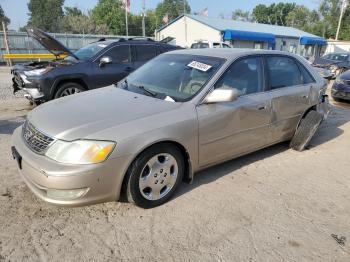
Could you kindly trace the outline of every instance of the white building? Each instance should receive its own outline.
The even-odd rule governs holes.
[[[312,57],[319,56],[325,49],[327,42],[323,38],[291,27],[287,27],[272,25],[238,21],[185,14],[179,17],[157,30],[155,34],[156,40],[161,40],[168,37],[174,37],[174,44],[184,47],[190,47],[192,43],[199,40],[218,41],[224,41],[230,44],[235,48],[245,48],[266,49],[281,50],[296,53],[308,57]]]
[[[332,40],[328,40],[327,43],[327,47],[325,53],[325,54],[332,53],[339,53],[350,52],[350,41],[342,41]]]

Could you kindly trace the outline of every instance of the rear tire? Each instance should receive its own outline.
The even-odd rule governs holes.
[[[301,120],[300,124],[295,133],[290,143],[290,147],[293,149],[297,151],[303,151],[305,148],[309,143],[312,137],[313,137],[321,123],[323,119],[323,115],[319,113],[316,111],[312,110]]]
[[[56,92],[54,97],[55,99],[66,96],[78,93],[85,91],[85,88],[81,85],[77,83],[73,82],[68,82],[59,86]]]
[[[128,202],[133,203],[142,208],[152,208],[161,205],[170,199],[178,187],[182,180],[184,174],[185,168],[184,158],[180,150],[175,146],[169,143],[165,143],[150,147],[140,154],[134,161],[128,169],[124,183],[124,190]]]

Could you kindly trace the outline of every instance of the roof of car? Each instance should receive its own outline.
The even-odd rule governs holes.
[[[159,42],[147,39],[141,39],[143,38],[137,39],[128,39],[121,38],[119,39],[114,39],[102,40],[94,42],[92,43],[98,43],[107,45],[121,43],[129,43],[146,44],[152,44],[163,45],[167,45],[167,43]]]
[[[249,49],[227,48],[204,48],[202,49],[185,49],[168,52],[167,54],[183,54],[194,55],[209,56],[228,59],[226,58],[235,58],[239,56],[249,55],[256,54],[276,54],[291,55],[291,53],[287,52],[271,50],[259,50]]]

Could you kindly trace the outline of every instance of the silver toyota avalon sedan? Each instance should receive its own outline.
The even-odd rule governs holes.
[[[156,207],[169,200],[182,181],[191,182],[196,171],[283,141],[291,140],[291,147],[300,151],[304,148],[329,110],[325,93],[326,82],[303,58],[285,52],[230,49],[199,49],[195,50],[181,50],[163,54],[147,63],[116,85],[70,96],[43,104],[28,114],[27,121],[13,132],[12,153],[18,164],[19,172],[30,189],[39,197],[48,202],[60,205],[73,206],[118,200],[122,197],[144,208]]]

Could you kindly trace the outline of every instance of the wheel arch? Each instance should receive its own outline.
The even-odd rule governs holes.
[[[310,107],[302,114],[302,116],[300,118],[296,127],[296,131],[300,125],[301,122],[309,112],[313,110],[316,111],[317,111],[317,107],[318,106],[314,105]]]
[[[87,83],[82,77],[76,76],[77,77],[67,78],[63,78],[56,80],[52,88],[51,93],[51,100],[55,95],[60,86],[66,83],[70,83],[71,82],[76,83],[82,86],[87,90],[89,89],[89,87]]]
[[[127,178],[127,171],[128,173],[130,167],[135,160],[145,151],[154,146],[156,146],[162,144],[170,144],[176,146],[181,152],[184,158],[185,168],[185,173],[183,178],[183,182],[190,183],[192,182],[193,178],[193,172],[191,160],[190,155],[188,151],[185,146],[183,146],[180,142],[172,140],[160,140],[162,141],[157,141],[153,143],[143,147],[130,162],[124,174],[122,185],[122,191],[125,190],[125,185]]]

